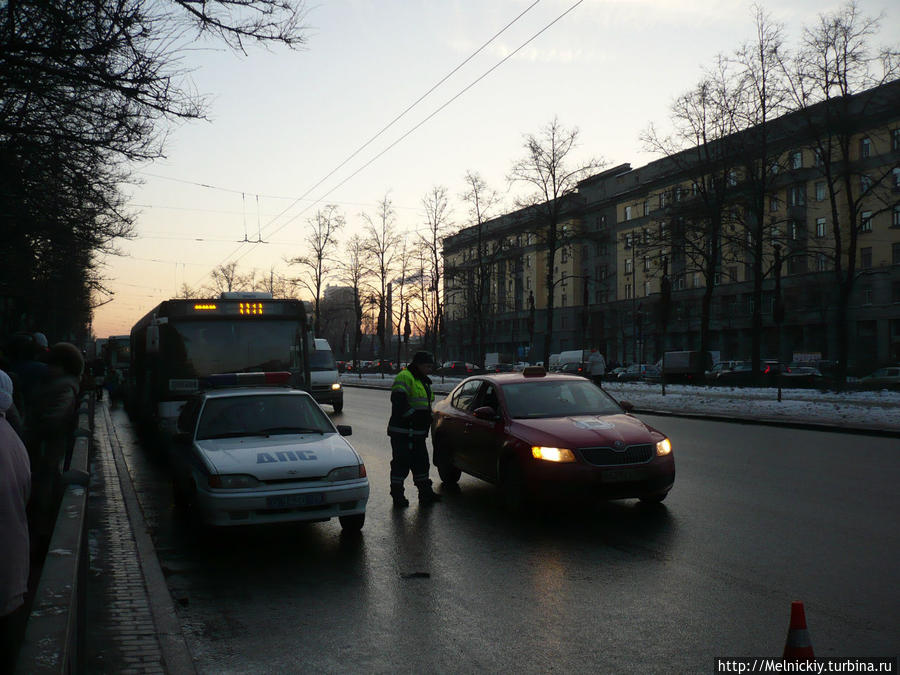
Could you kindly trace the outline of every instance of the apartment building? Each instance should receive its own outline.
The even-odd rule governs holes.
[[[840,324],[847,325],[849,365],[859,370],[900,359],[900,84],[899,80],[844,100],[842,134],[828,134],[822,105],[777,119],[766,132],[767,153],[761,157],[753,151],[759,137],[754,129],[720,139],[714,146],[690,149],[635,169],[625,163],[585,179],[567,199],[550,275],[544,224],[537,209],[520,210],[463,230],[445,241],[445,311],[449,354],[477,362],[482,351],[510,353],[521,359],[539,360],[546,340],[547,290],[552,283],[554,304],[550,352],[598,346],[611,362],[653,362],[669,349],[699,349],[702,341],[723,359],[750,359],[755,331],[763,357],[790,360],[803,355],[837,359]],[[666,312],[661,290],[664,273],[672,291]],[[776,276],[779,284],[784,318],[777,323]],[[775,250],[781,260],[780,273],[775,270]],[[839,310],[843,293],[847,310]]]

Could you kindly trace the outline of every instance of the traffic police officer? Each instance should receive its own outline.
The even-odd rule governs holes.
[[[440,496],[433,491],[429,473],[430,468],[426,443],[432,419],[431,407],[434,397],[429,376],[434,366],[434,359],[428,351],[420,351],[415,353],[408,368],[399,372],[392,385],[391,394],[392,411],[387,431],[391,440],[392,456],[390,475],[390,491],[395,507],[409,506],[409,502],[404,495],[404,480],[412,470],[414,484],[418,489],[420,503],[427,504],[440,501]]]

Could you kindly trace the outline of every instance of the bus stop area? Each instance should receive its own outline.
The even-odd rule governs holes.
[[[71,462],[64,475],[64,489],[50,543],[29,598],[28,618],[15,667],[15,674],[96,672],[139,673],[194,672],[193,663],[180,630],[174,608],[118,444],[107,402],[96,402],[91,394],[82,399]]]

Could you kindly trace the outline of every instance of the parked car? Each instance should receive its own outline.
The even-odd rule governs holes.
[[[362,372],[367,373],[392,373],[396,372],[395,364],[389,360],[373,360],[366,365]]]
[[[172,455],[173,479],[176,503],[180,508],[194,511],[204,523],[215,526],[232,526],[295,521],[318,521],[338,517],[343,529],[357,532],[364,524],[369,486],[363,459],[343,437],[351,434],[350,426],[336,426],[308,393],[284,387],[209,389],[186,402],[179,417]]]
[[[489,372],[498,373],[505,372],[515,372],[516,370],[515,364],[509,363],[496,363],[486,369],[488,373]]]
[[[792,362],[782,374],[782,383],[784,387],[824,387],[829,381],[818,368],[809,363],[803,362]]]
[[[860,378],[859,383],[863,386],[900,386],[900,365],[892,365],[880,368],[868,375]]]
[[[453,377],[467,377],[475,374],[477,368],[474,364],[462,361],[450,361],[445,363],[444,363],[438,374]]]
[[[619,382],[634,381],[659,382],[661,378],[661,370],[656,365],[650,364],[632,364],[623,371],[618,374],[617,378]]]
[[[743,361],[735,362],[731,368],[720,371],[716,376],[715,383],[720,385],[735,386],[749,386],[758,381],[763,386],[773,386],[777,384],[777,375],[782,374],[787,374],[791,371],[787,365],[776,360],[764,359],[760,364],[760,375],[758,379],[753,377],[752,361]],[[782,381],[783,386],[787,385]]]
[[[574,362],[570,362],[561,365],[557,372],[573,375],[578,375],[586,377],[590,377],[582,363]]]
[[[630,404],[618,402],[584,378],[561,374],[548,374],[543,368],[531,367],[520,373],[491,374],[467,378],[434,407],[433,433],[434,463],[443,482],[455,485],[463,472],[498,485],[510,510],[518,510],[534,498],[595,500],[637,498],[649,502],[661,502],[674,484],[675,468],[671,443],[665,435],[628,414]]]

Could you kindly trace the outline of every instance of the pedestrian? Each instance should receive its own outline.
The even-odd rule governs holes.
[[[395,507],[404,507],[410,505],[404,494],[404,481],[411,470],[421,505],[440,501],[440,496],[433,491],[429,473],[430,467],[426,443],[432,420],[432,405],[434,397],[429,376],[435,363],[432,355],[426,351],[420,351],[415,353],[407,369],[400,371],[395,378],[391,390],[392,413],[389,420],[387,432],[391,440],[392,454],[390,473],[390,492]]]
[[[602,388],[602,381],[606,371],[606,364],[604,356],[599,351],[597,348],[592,348],[589,359],[591,380],[598,386]]]
[[[6,372],[0,370],[0,540],[4,550],[0,558],[0,674],[13,671],[27,616],[25,603],[30,565],[30,547],[26,507],[29,499],[31,487],[30,463],[24,444],[7,420],[6,415],[13,403],[13,384]]]
[[[61,342],[53,345],[47,356],[48,375],[36,396],[34,406],[26,418],[26,445],[31,461],[33,472],[33,499],[30,507],[32,528],[36,551],[41,551],[40,546],[49,543],[61,488],[61,465],[67,457],[77,420],[77,410],[81,379],[84,363],[80,350],[70,343]]]

